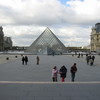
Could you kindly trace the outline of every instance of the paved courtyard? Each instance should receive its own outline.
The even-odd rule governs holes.
[[[86,64],[86,59],[84,55],[83,58],[77,58],[77,56],[72,57],[71,55],[61,55],[53,56],[39,55],[40,59],[40,64],[38,65],[36,65],[36,55],[28,55],[29,60],[28,65],[22,65],[21,58],[19,54],[17,58],[17,59],[0,64],[0,100],[100,100],[100,56],[96,55],[96,58],[93,66],[90,66]],[[56,65],[59,70],[61,66],[64,65],[67,67],[68,71],[67,73],[67,77],[64,83],[61,82],[60,75],[58,75],[58,81],[57,83],[53,83],[52,81],[51,74],[52,67]],[[77,66],[78,70],[76,74],[76,78],[74,84],[71,80],[70,67],[74,64],[72,63],[77,63]]]

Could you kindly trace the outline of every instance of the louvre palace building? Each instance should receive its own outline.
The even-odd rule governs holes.
[[[4,34],[2,26],[0,26],[0,51],[2,51],[12,49],[12,42],[11,37],[4,36]]]
[[[92,28],[91,37],[91,44],[90,42],[91,46],[91,51],[93,51],[100,52],[100,23],[96,23],[95,25],[96,26]]]

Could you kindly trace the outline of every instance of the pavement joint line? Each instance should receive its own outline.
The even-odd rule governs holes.
[[[28,81],[0,81],[0,84],[100,84],[100,81],[95,81],[81,82],[42,82],[44,81],[40,82]]]

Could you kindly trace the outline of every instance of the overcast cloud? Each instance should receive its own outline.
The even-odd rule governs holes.
[[[100,6],[100,0],[0,0],[0,25],[3,26],[4,35],[6,36],[10,36],[12,38],[14,47],[15,46],[30,46],[33,42],[46,28],[47,27],[49,27],[53,32],[65,45],[66,46],[86,46],[90,44],[90,37],[91,29],[96,23],[100,22],[100,10],[99,12]]]

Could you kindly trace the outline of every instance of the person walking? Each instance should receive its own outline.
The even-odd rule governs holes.
[[[60,81],[64,82],[66,77],[67,71],[67,69],[64,64],[60,69],[59,72],[62,80]]]
[[[25,57],[25,62],[26,66],[28,62],[28,57],[26,55]]]
[[[25,59],[23,55],[22,57],[22,63],[24,66],[24,64]]]
[[[83,58],[83,53],[81,53],[81,58]]]
[[[76,63],[74,63],[70,70],[72,79],[72,82],[74,82],[75,76],[75,74],[77,71]]]
[[[89,65],[90,57],[88,56],[86,56],[87,65]]]
[[[90,62],[90,66],[92,66],[94,61],[93,60],[91,57]]]
[[[56,66],[54,66],[54,68],[52,70],[52,78],[53,82],[57,82],[58,81],[57,78],[58,71]]]
[[[37,65],[39,65],[39,63],[40,59],[38,55],[36,58],[37,61]]]
[[[94,57],[94,55],[90,58],[92,58],[94,64],[95,55]]]

